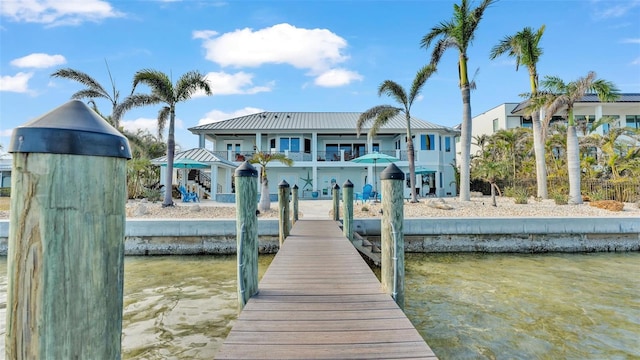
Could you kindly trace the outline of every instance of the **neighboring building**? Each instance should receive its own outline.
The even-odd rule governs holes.
[[[5,153],[0,153],[0,188],[10,188],[11,186],[12,157],[11,154]]]
[[[596,95],[587,95],[574,104],[574,114],[576,121],[591,124],[605,115],[616,119],[611,125],[606,124],[595,129],[586,128],[589,132],[603,135],[607,133],[611,127],[628,127],[640,129],[640,94],[632,93],[622,94],[616,102],[601,102]],[[518,103],[504,103],[472,118],[472,138],[471,155],[475,155],[480,147],[473,145],[474,137],[486,134],[491,135],[500,130],[521,127],[532,128],[530,116],[525,116],[525,108],[528,101]],[[565,122],[559,113],[553,116],[551,122]],[[582,132],[578,130],[578,135],[583,136]]]
[[[362,135],[358,137],[355,130],[357,120],[361,113],[355,112],[264,112],[189,128],[193,134],[199,135],[199,148],[205,148],[220,159],[232,161],[238,165],[249,158],[256,152],[281,152],[295,161],[291,168],[276,161],[269,163],[268,170],[270,193],[276,195],[278,183],[285,179],[291,186],[298,185],[301,198],[330,198],[333,184],[338,184],[341,188],[347,179],[354,183],[354,191],[359,192],[365,184],[369,183],[380,189],[379,174],[389,163],[365,164],[350,161],[371,152],[378,152],[393,156],[400,160],[394,163],[409,176],[406,146],[406,124],[404,115],[400,114],[379,130],[375,137],[368,137],[368,128],[363,129]],[[416,183],[420,195],[456,196],[454,172],[452,166],[455,161],[455,138],[459,133],[451,128],[412,118],[411,125],[415,151]],[[232,178],[233,170],[227,167],[221,169],[215,163],[211,167],[211,176],[221,193],[233,193]],[[410,196],[409,186],[405,185],[405,198]],[[214,193],[211,198],[219,197]]]

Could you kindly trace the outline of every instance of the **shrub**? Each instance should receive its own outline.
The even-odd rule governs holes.
[[[148,201],[154,202],[161,201],[162,199],[162,191],[159,189],[145,189],[143,195],[144,197],[148,199]]]
[[[552,195],[552,197],[554,200],[556,205],[567,205],[568,203],[569,196],[566,194],[560,193],[556,193]]]
[[[3,187],[5,188],[0,188],[0,197],[10,197],[11,192],[11,188],[9,187]]]
[[[597,201],[606,200],[608,199],[606,191],[602,190],[604,189],[598,189],[600,190],[593,191],[593,192],[589,194],[589,200],[592,201]]]
[[[527,204],[528,202],[528,193],[526,188],[520,187],[507,187],[504,191],[505,196],[510,197],[514,199],[515,204]]]

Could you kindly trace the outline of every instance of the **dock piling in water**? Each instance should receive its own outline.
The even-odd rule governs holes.
[[[332,190],[332,195],[333,220],[338,222],[340,218],[339,203],[340,198],[339,193],[340,186],[337,183],[333,185]]]
[[[238,298],[238,308],[240,312],[249,298],[258,292],[258,255],[259,251],[258,238],[257,205],[257,185],[258,171],[247,160],[235,170],[234,177],[236,192],[236,228],[237,262],[238,267],[237,276]]]
[[[404,215],[404,198],[403,194],[404,174],[396,165],[390,164],[380,175],[382,186],[382,208],[383,212],[381,222],[381,281],[383,289],[386,293],[391,294],[400,308],[404,310],[404,235],[403,231]]]
[[[351,242],[353,239],[353,192],[354,184],[348,179],[343,185],[343,233]]]
[[[7,359],[120,359],[122,329],[126,185],[126,162],[131,156],[127,139],[81,101],[73,100],[14,130],[9,149],[13,154],[12,185],[8,262],[7,315],[5,353]]]
[[[279,246],[282,247],[285,239],[289,235],[290,229],[289,216],[289,192],[290,187],[288,183],[283,179],[278,185],[278,191],[279,220]]]
[[[299,190],[297,184],[295,184],[292,189],[292,213],[293,211],[292,218],[292,223],[294,224],[298,221],[299,217],[299,211],[298,207],[299,203],[299,194],[298,196]]]

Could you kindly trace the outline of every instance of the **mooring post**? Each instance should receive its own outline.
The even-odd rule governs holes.
[[[343,185],[343,233],[351,242],[353,239],[353,189],[354,185],[349,179]]]
[[[339,203],[340,198],[339,193],[340,186],[337,183],[333,185],[332,192],[332,196],[333,204],[332,202],[333,208],[333,220],[338,222],[340,218]]]
[[[258,170],[245,160],[235,171],[234,176],[236,195],[236,213],[237,269],[238,310],[241,311],[248,300],[258,292],[258,259],[259,251],[258,232],[257,209],[257,188]]]
[[[390,164],[380,175],[382,187],[382,203],[381,236],[381,280],[383,291],[391,295],[401,309],[404,309],[404,246],[403,227],[404,217],[403,186],[405,177],[403,172],[394,164]]]
[[[279,246],[282,247],[285,239],[289,234],[288,226],[289,220],[289,190],[290,186],[284,179],[278,184],[279,216]]]
[[[293,217],[293,224],[298,221],[299,217],[298,212],[298,192],[299,188],[298,188],[297,184],[295,184],[292,189],[292,197]]]
[[[132,157],[126,138],[81,101],[73,100],[15,129],[10,140],[9,152],[13,154],[11,207],[8,249],[8,278],[5,353],[7,359],[121,359],[123,297],[124,234],[126,219],[126,161]]]

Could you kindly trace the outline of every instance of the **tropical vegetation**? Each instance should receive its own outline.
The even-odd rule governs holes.
[[[362,129],[368,122],[373,121],[368,134],[373,138],[381,127],[385,125],[390,119],[402,112],[405,116],[405,120],[407,144],[407,154],[409,166],[411,195],[411,202],[418,202],[416,190],[415,157],[411,128],[411,118],[410,111],[413,104],[420,94],[426,82],[435,71],[435,65],[431,64],[425,66],[418,71],[413,81],[411,88],[408,93],[402,86],[391,80],[386,80],[382,82],[378,89],[378,96],[384,94],[396,100],[402,107],[397,107],[389,105],[383,105],[375,106],[367,110],[358,118],[356,126],[356,132],[359,137]]]
[[[436,66],[447,49],[454,48],[458,50],[458,62],[459,84],[461,91],[463,110],[461,129],[460,150],[461,154],[460,169],[460,192],[459,197],[461,201],[470,201],[470,150],[472,129],[471,118],[471,94],[472,85],[468,75],[468,58],[467,51],[473,40],[478,26],[486,9],[497,0],[483,0],[477,8],[471,9],[469,0],[461,0],[460,4],[454,4],[453,16],[451,20],[442,22],[434,27],[421,39],[421,47],[428,49],[435,40],[430,63]]]
[[[175,113],[177,104],[191,99],[196,92],[201,91],[208,95],[212,94],[209,84],[204,75],[197,71],[191,71],[184,74],[173,84],[169,76],[157,70],[143,69],[134,74],[132,94],[128,96],[116,110],[114,117],[118,118],[124,112],[136,107],[140,107],[158,104],[163,104],[157,115],[158,127],[158,134],[162,133],[168,121],[167,152],[167,169],[165,181],[165,195],[162,207],[174,206],[172,195],[173,183],[173,165],[175,154]],[[135,93],[136,88],[140,83],[149,87],[152,92],[148,94]]]
[[[258,206],[258,211],[266,211],[270,209],[270,199],[267,169],[268,164],[273,161],[277,161],[288,166],[292,166],[294,161],[282,153],[278,153],[256,152],[249,161],[251,164],[260,164],[260,175],[261,191],[260,200]]]

